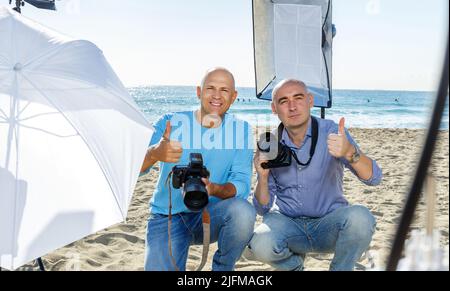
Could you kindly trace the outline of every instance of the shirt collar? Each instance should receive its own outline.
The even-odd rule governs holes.
[[[293,148],[300,148],[294,143],[293,143],[289,136],[289,135],[286,128],[283,130],[282,137],[282,142],[287,146]],[[312,122],[311,117],[308,124],[308,127],[305,138],[303,142],[304,145],[308,137],[312,137]]]

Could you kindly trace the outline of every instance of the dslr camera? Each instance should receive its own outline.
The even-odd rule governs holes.
[[[306,167],[310,164],[314,156],[318,140],[319,132],[319,125],[317,119],[314,117],[312,117],[312,132],[312,139],[308,162],[304,163],[300,162],[295,152],[290,148],[286,145],[280,142],[282,139],[282,134],[285,128],[283,124],[279,125],[277,133],[279,134],[277,138],[273,133],[269,132],[263,134],[257,144],[259,150],[265,154],[269,161],[261,164],[261,167],[265,169],[269,169],[286,167],[290,166],[292,162],[292,157],[296,162],[300,166]]]
[[[206,185],[202,182],[201,178],[209,178],[210,174],[206,167],[203,164],[203,159],[201,154],[197,153],[190,153],[190,162],[188,166],[175,166],[172,170],[173,174],[172,179],[172,184],[175,189],[179,189],[183,187],[182,191],[184,203],[188,209],[194,212],[200,212],[203,208],[207,206],[209,200],[209,196],[207,192]]]

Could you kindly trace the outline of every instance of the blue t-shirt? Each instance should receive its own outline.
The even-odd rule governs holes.
[[[150,146],[157,144],[161,139],[165,131],[167,121],[171,122],[171,131],[170,140],[181,142],[183,149],[183,154],[178,164],[160,162],[160,176],[150,204],[152,213],[168,215],[169,201],[169,195],[166,180],[173,167],[177,165],[188,166],[190,153],[198,153],[202,154],[204,164],[210,173],[210,182],[223,185],[229,183],[233,184],[237,191],[236,197],[244,199],[248,198],[251,188],[253,146],[253,138],[251,126],[246,122],[238,119],[232,115],[226,114],[222,123],[219,127],[210,129],[203,127],[197,120],[193,111],[166,114],[154,124],[154,133],[151,139]],[[174,189],[170,179],[169,184],[172,190],[172,214],[190,212],[184,204],[181,189]],[[209,197],[209,203],[216,203],[221,200],[216,197]]]

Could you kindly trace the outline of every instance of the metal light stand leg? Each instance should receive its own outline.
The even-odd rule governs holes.
[[[40,271],[46,271],[45,268],[45,267],[41,258],[39,258],[35,261],[37,261]]]

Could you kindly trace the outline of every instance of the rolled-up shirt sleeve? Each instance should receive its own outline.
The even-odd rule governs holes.
[[[369,186],[377,186],[381,183],[382,179],[382,171],[375,160],[371,159],[372,163],[372,176],[370,179],[366,180],[362,179],[358,176],[356,172],[346,159],[342,159],[346,168],[348,168],[360,181]],[[350,143],[359,149],[360,149],[358,145],[354,140],[347,130],[346,129],[346,134],[348,139]]]
[[[372,168],[373,174],[371,178],[367,180],[362,180],[364,179],[359,178],[360,181],[369,186],[377,186],[381,183],[382,179],[382,171],[381,169],[376,162],[377,161],[372,160]]]
[[[273,177],[273,175],[269,175],[268,185],[270,197],[269,203],[266,205],[261,205],[258,201],[256,197],[255,193],[253,193],[253,204],[258,214],[262,216],[269,212],[272,208],[274,203],[277,191],[276,183]]]

